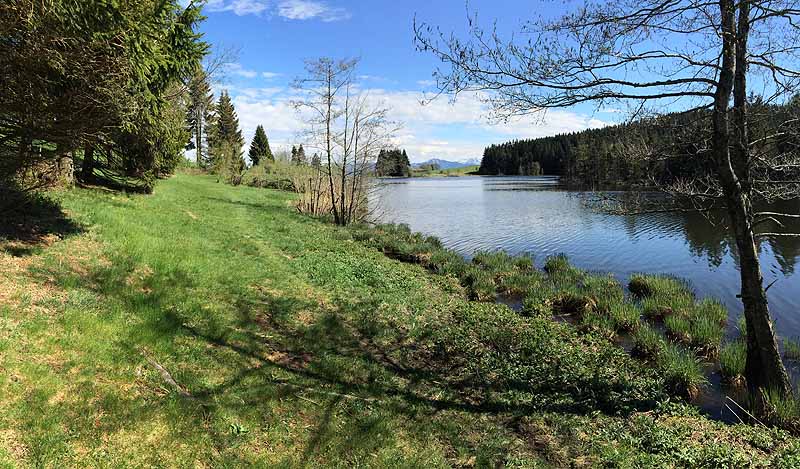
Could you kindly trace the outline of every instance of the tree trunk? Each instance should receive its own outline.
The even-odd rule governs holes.
[[[95,163],[94,152],[94,148],[91,144],[85,148],[84,152],[84,156],[82,166],[81,175],[81,179],[86,182],[89,182],[93,179]]]
[[[723,45],[721,68],[716,93],[713,114],[713,132],[712,149],[739,255],[741,283],[741,297],[744,307],[747,332],[747,352],[745,376],[751,396],[756,397],[756,405],[761,405],[760,390],[765,389],[775,390],[783,394],[791,393],[788,376],[781,360],[769,312],[753,229],[753,212],[749,192],[749,144],[747,131],[746,66],[749,6],[744,1],[739,4],[739,23],[737,28],[734,2],[730,0],[720,0]],[[730,113],[729,104],[732,94],[734,99],[733,111],[735,140],[731,146]]]

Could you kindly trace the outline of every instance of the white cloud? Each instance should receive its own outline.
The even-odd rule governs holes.
[[[269,8],[269,0],[209,0],[206,6],[208,10],[213,12],[230,11],[239,16],[251,14],[260,15]]]
[[[565,110],[551,110],[544,114],[500,123],[493,123],[487,120],[487,108],[479,93],[462,95],[454,104],[443,98],[422,104],[423,94],[413,91],[389,91],[381,89],[369,89],[369,97],[375,104],[379,102],[391,109],[390,116],[395,120],[403,124],[393,143],[407,150],[412,161],[417,162],[435,158],[458,160],[481,157],[485,146],[518,138],[535,138],[608,125],[604,121],[585,115]],[[298,136],[304,128],[304,123],[290,103],[289,88],[229,88],[248,144],[257,125],[264,125],[274,151],[282,150],[300,142]]]
[[[278,15],[284,18],[294,20],[305,20],[314,18],[318,18],[323,21],[328,22],[349,19],[351,16],[347,10],[330,6],[324,2],[312,0],[284,0],[278,6]]]
[[[261,76],[267,79],[272,79],[282,75],[280,73],[272,72],[262,72]]]
[[[276,5],[276,0],[209,0],[206,6],[207,11],[214,12],[225,12],[229,11],[239,16],[250,15],[261,15],[266,13],[275,14],[288,20],[302,20],[319,19],[325,22],[329,22],[349,19],[351,15],[345,8],[334,7],[323,1],[313,0],[280,0]]]
[[[258,75],[257,71],[245,69],[241,64],[237,63],[231,63],[227,65],[227,71],[232,74],[235,75],[247,78],[254,78]]]

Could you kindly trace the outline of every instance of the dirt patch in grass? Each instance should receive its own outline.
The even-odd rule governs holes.
[[[15,461],[20,463],[24,462],[28,452],[28,448],[24,445],[14,429],[2,429],[0,432],[0,446],[6,449]]]

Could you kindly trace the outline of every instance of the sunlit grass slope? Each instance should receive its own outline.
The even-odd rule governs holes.
[[[352,233],[296,214],[286,193],[218,184],[211,177],[180,175],[159,184],[152,196],[133,196],[96,190],[74,190],[59,195],[65,213],[81,226],[81,233],[48,237],[43,245],[24,249],[10,241],[0,242],[0,467],[243,467],[442,467],[461,466],[562,467],[573,463],[583,466],[792,466],[800,461],[798,442],[783,431],[713,423],[666,399],[663,379],[603,339],[542,317],[523,317],[501,305],[473,302],[454,276],[431,274],[420,266],[399,262],[353,239]]]

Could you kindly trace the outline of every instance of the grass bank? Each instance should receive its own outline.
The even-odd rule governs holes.
[[[597,331],[581,330],[537,313],[519,314],[502,305],[468,300],[489,286],[523,284],[518,275],[544,276],[526,263],[515,264],[517,275],[487,277],[488,267],[505,261],[488,254],[470,268],[467,287],[456,271],[435,275],[428,268],[386,257],[362,230],[337,228],[294,213],[289,194],[270,190],[222,185],[210,177],[179,175],[160,183],[150,197],[95,190],[74,190],[58,196],[73,229],[46,233],[34,241],[6,239],[0,249],[0,467],[31,466],[76,467],[206,466],[337,467],[567,466],[796,467],[800,462],[800,441],[780,430],[745,425],[727,426],[708,420],[671,398],[663,374],[635,360]],[[457,262],[431,259],[446,270]],[[562,279],[578,273],[564,267]]]

